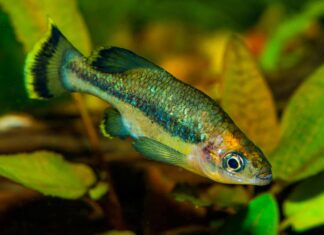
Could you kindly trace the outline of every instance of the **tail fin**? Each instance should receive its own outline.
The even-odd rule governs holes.
[[[41,99],[51,98],[52,97],[57,96],[65,92],[65,90],[60,73],[61,69],[65,62],[65,53],[68,49],[74,51],[77,55],[81,55],[64,36],[54,24],[50,20],[48,32],[34,47],[27,57],[25,67],[25,84],[30,98]]]

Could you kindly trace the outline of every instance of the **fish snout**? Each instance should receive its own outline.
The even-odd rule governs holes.
[[[264,168],[263,167],[257,175],[256,174],[255,180],[255,184],[258,185],[265,185],[269,184],[272,180],[272,173],[271,168],[265,167]]]

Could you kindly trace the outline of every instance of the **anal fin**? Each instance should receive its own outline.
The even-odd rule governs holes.
[[[121,114],[116,109],[112,108],[109,108],[104,111],[104,116],[102,121],[100,125],[100,128],[103,135],[107,137],[116,137],[125,138],[129,136],[130,136],[130,134],[128,130],[125,126],[123,122]]]
[[[154,160],[162,162],[169,164],[178,166],[186,168],[187,164],[187,160],[185,155],[159,142],[149,138],[145,137],[139,137],[133,144],[134,148],[139,152],[141,153],[147,158],[151,160]]]

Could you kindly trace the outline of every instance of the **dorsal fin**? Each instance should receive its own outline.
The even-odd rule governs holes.
[[[96,51],[90,56],[88,60],[91,65],[96,69],[102,72],[113,73],[119,73],[124,72],[131,69],[140,68],[144,68],[161,69],[160,67],[128,50],[122,48],[114,47],[108,48],[102,48]]]

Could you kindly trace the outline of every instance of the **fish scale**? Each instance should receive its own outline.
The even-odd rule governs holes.
[[[178,136],[183,140],[190,143],[197,143],[202,142],[209,136],[218,132],[215,128],[224,125],[233,125],[230,119],[225,118],[227,115],[220,109],[217,103],[199,91],[184,83],[176,79],[171,75],[164,71],[162,72],[157,70],[141,68],[128,71],[124,73],[112,75],[98,72],[85,63],[78,61],[72,61],[67,65],[67,69],[74,73],[80,78],[104,91],[108,92],[120,100],[131,105],[140,110],[148,117],[157,123],[173,136]],[[176,105],[171,101],[176,100]],[[169,99],[170,95],[172,100]]]

